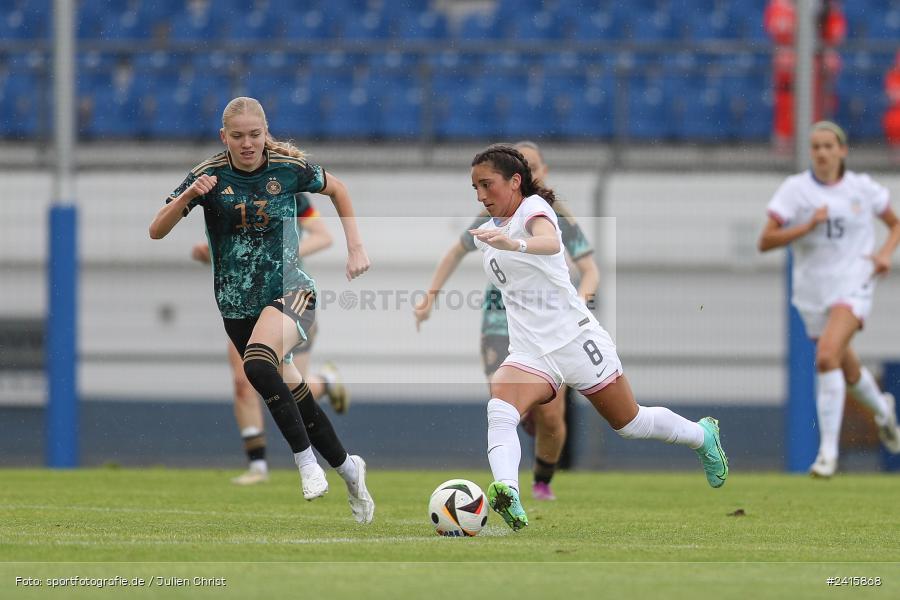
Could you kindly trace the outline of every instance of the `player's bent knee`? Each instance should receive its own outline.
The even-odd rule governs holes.
[[[247,378],[254,388],[259,390],[261,384],[264,384],[274,376],[280,378],[278,371],[281,362],[274,350],[263,344],[249,344],[244,354],[244,372]]]
[[[816,365],[818,371],[828,371],[841,368],[841,362],[839,353],[826,348],[827,349],[820,349],[816,356]]]
[[[493,398],[488,402],[487,409],[488,427],[510,427],[515,428],[519,423],[521,416],[517,408],[509,403],[497,398]]]

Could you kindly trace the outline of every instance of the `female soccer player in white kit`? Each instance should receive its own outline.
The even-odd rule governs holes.
[[[519,497],[518,473],[521,451],[516,429],[522,415],[534,406],[552,399],[562,382],[572,386],[588,398],[603,418],[624,438],[656,439],[696,449],[711,487],[722,487],[728,475],[727,459],[720,444],[718,422],[709,416],[694,423],[663,407],[643,407],[636,404],[612,340],[577,295],[569,277],[556,215],[550,205],[555,199],[553,192],[534,183],[526,158],[512,146],[496,144],[477,154],[472,162],[472,183],[479,201],[493,218],[471,231],[483,256],[484,271],[501,292],[509,323],[510,353],[491,379],[491,397],[488,406],[488,458],[495,481],[488,488],[489,503],[514,531],[529,524]]]
[[[846,170],[844,161],[848,153],[846,133],[837,124],[827,121],[814,123],[810,137],[812,169],[790,177],[782,183],[768,205],[768,220],[758,241],[761,252],[791,244],[794,252],[792,303],[800,313],[808,335],[816,342],[817,389],[816,403],[821,445],[809,474],[818,477],[831,477],[837,469],[839,439],[846,391],[873,412],[881,441],[890,452],[900,453],[900,432],[897,427],[894,398],[879,389],[872,375],[860,362],[850,345],[853,335],[861,329],[871,310],[876,276],[889,272],[892,254],[900,239],[900,222],[890,207],[888,190],[865,175]],[[890,235],[877,253],[873,253],[875,243],[873,222],[876,215],[890,228]]]

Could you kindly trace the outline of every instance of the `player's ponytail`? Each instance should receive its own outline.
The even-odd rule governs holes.
[[[523,197],[537,195],[543,198],[548,204],[552,205],[556,199],[555,193],[552,189],[545,187],[534,181],[531,169],[526,159],[516,147],[505,144],[495,144],[476,154],[471,164],[473,166],[488,162],[508,180],[512,178],[514,174],[518,173],[522,179],[521,190]]]
[[[267,132],[265,147],[268,151],[289,156],[296,158],[305,159],[307,154],[289,141],[281,141],[277,140]]]
[[[268,151],[301,159],[305,159],[306,153],[289,141],[281,141],[277,140],[269,133],[269,129],[264,110],[259,101],[250,97],[238,97],[231,100],[226,106],[223,112],[222,119],[223,128],[227,128],[229,119],[238,114],[250,113],[255,114],[261,117],[266,127],[266,134],[265,147]]]

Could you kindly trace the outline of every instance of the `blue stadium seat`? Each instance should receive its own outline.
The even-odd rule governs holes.
[[[363,138],[371,135],[374,128],[376,112],[376,106],[367,90],[362,87],[355,87],[347,93],[330,95],[323,98],[322,106],[323,110],[323,134],[330,138],[349,138],[354,139]]]
[[[123,11],[109,10],[103,15],[100,33],[104,39],[115,40],[136,40],[149,39],[153,36],[155,23],[146,16],[140,9],[140,5],[127,5]]]
[[[91,51],[89,52],[79,52],[78,57],[76,79],[77,92],[79,96],[84,95],[91,92],[95,89],[108,85],[114,62],[110,54],[97,51]]]
[[[524,64],[524,58],[522,54],[515,50],[505,50],[491,53],[484,58],[484,66],[487,68],[503,70],[513,70],[520,69]]]
[[[381,70],[392,71],[415,72],[419,64],[419,58],[412,53],[395,50],[390,50],[385,52],[374,52],[369,54],[367,64],[373,71]]]
[[[594,86],[583,89],[576,89],[567,94],[558,94],[554,99],[554,110],[560,134],[573,139],[607,139],[613,136],[613,115],[615,86]]]
[[[375,41],[385,39],[389,37],[389,31],[388,22],[380,12],[370,10],[360,14],[352,14],[343,21],[342,35],[343,39],[350,41]]]
[[[638,41],[652,42],[673,40],[679,37],[675,26],[675,22],[668,11],[662,9],[652,10],[652,11],[634,14],[630,20],[630,29],[631,39]]]
[[[441,40],[448,36],[447,20],[444,15],[438,12],[429,10],[424,12],[405,12],[394,21],[393,35],[398,38],[406,40]]]
[[[319,98],[323,98],[331,95],[347,95],[353,87],[353,73],[351,69],[335,69],[314,65],[310,71],[310,90],[313,95]]]
[[[511,26],[505,30],[505,36],[511,39],[527,41],[548,41],[562,38],[562,21],[552,12],[542,10],[536,12],[518,11],[510,20]],[[501,22],[506,23],[506,18]]]
[[[50,17],[51,13],[50,0],[10,1],[6,0],[0,8],[0,40],[46,39],[50,37]]]
[[[130,89],[117,91],[110,88],[101,88],[94,91],[91,97],[92,101],[92,115],[90,121],[84,125],[84,133],[93,138],[124,138],[133,137],[138,134],[138,124],[140,116],[140,108],[139,97]]]
[[[500,126],[495,116],[491,96],[473,81],[464,81],[462,85],[456,86],[439,92],[436,87],[433,98],[434,114],[434,132],[439,139],[461,139],[475,137],[489,137],[499,134]]]
[[[308,85],[302,83],[291,87],[285,86],[278,91],[276,108],[278,116],[277,124],[273,121],[272,127],[277,127],[277,136],[282,137],[310,138],[320,136],[322,132],[321,99],[311,93]]]
[[[607,40],[624,39],[627,34],[626,24],[616,12],[611,10],[597,10],[587,14],[580,14],[564,15],[565,29],[570,37],[581,42],[586,42]]]
[[[510,95],[506,97],[501,109],[502,133],[506,138],[529,138],[550,137],[558,135],[559,128],[553,108],[553,97],[545,93],[540,89],[532,89],[521,95]]]
[[[220,37],[225,29],[225,23],[220,12],[211,8],[201,11],[192,11],[189,3],[185,9],[174,14],[171,19],[170,39],[181,42],[195,42],[200,43],[214,40]]]
[[[754,1],[732,2],[729,8],[736,32],[742,39],[750,41],[770,41],[764,27],[763,18],[766,0],[752,0]]]
[[[882,8],[881,10],[874,11],[866,18],[866,39],[874,41],[896,41],[900,40],[900,7],[896,8],[891,8],[886,11]]]
[[[322,40],[332,38],[335,34],[336,27],[334,18],[330,18],[321,10],[314,7],[308,10],[302,11],[295,10],[283,13],[278,11],[274,11],[283,22],[282,36],[290,40]]]
[[[228,39],[245,41],[262,40],[268,40],[281,37],[283,33],[283,22],[280,16],[270,10],[264,5],[256,5],[240,19],[230,20],[230,25],[227,30]]]
[[[422,132],[422,89],[412,85],[407,87],[395,89],[389,93],[381,94],[378,98],[380,109],[380,115],[373,131],[377,135],[387,138],[411,139],[420,136]]]
[[[771,136],[773,123],[773,105],[771,85],[747,85],[747,94],[741,97],[740,107],[733,111],[735,122],[735,133],[739,139],[749,141],[766,141]],[[768,84],[768,77],[764,83]]]
[[[883,138],[881,119],[887,106],[887,100],[884,90],[884,71],[874,69],[853,71],[849,70],[841,74],[838,78],[835,89],[837,96],[837,120],[847,129],[852,139],[863,140],[878,140]]]
[[[489,41],[497,38],[499,29],[499,20],[495,12],[488,13],[478,12],[465,16],[460,24],[458,37],[463,40],[476,41]]]
[[[584,73],[576,72],[553,70],[555,71],[545,71],[542,80],[542,89],[553,98],[561,94],[568,94],[577,91],[583,90],[589,87],[588,79]]]
[[[38,132],[41,105],[40,100],[42,96],[38,78],[32,72],[15,69],[10,69],[4,73],[0,73],[0,132],[4,137],[13,138],[26,138],[35,136]]]
[[[580,71],[587,58],[574,51],[562,51],[556,52],[550,51],[542,55],[541,64],[544,68],[553,72],[575,72]]]
[[[669,113],[670,106],[666,96],[662,78],[657,76],[633,75],[629,81],[627,109],[627,133],[630,138],[643,141],[668,139],[674,132],[674,125]]]
[[[84,40],[101,39],[103,27],[108,10],[102,3],[95,1],[85,1],[79,5],[79,8],[75,16],[76,20],[76,35],[79,40]]]
[[[182,56],[162,50],[151,52],[143,52],[135,54],[133,58],[133,66],[135,70],[135,78],[139,87],[146,92],[154,92],[161,89],[170,89],[176,87],[179,77],[179,72],[184,65]]]
[[[680,13],[679,24],[683,38],[694,41],[725,40],[737,39],[740,33],[740,28],[724,5],[713,5],[709,11],[700,10]]]
[[[192,95],[190,88],[180,86],[175,88],[161,89],[142,98],[140,131],[142,135],[155,139],[202,139],[212,126],[202,121],[202,107],[199,99]]]
[[[734,122],[720,81],[709,79],[705,84],[698,87],[690,86],[683,90],[684,109],[674,132],[677,138],[689,141],[715,142],[731,139],[734,134]]]

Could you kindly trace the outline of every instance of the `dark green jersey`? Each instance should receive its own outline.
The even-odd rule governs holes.
[[[234,168],[227,152],[223,151],[196,166],[166,201],[174,200],[202,174],[218,177],[215,189],[190,201],[184,215],[198,205],[203,208],[214,276],[214,286],[217,303],[223,318],[257,317],[266,305],[289,292],[301,289],[315,290],[314,281],[301,269],[298,251],[300,235],[297,226],[299,191],[319,192],[326,186],[324,170],[319,166],[300,159],[267,151],[264,163],[252,173]]]
[[[557,215],[563,244],[570,257],[574,260],[593,254],[593,250],[573,216],[566,206],[558,200],[553,205],[554,211]],[[508,324],[500,290],[488,282],[482,304],[482,322],[481,331],[482,335],[508,335]],[[478,228],[490,218],[486,213],[481,213],[460,237],[460,244],[469,252],[476,250],[473,236],[469,230]]]
[[[296,196],[296,213],[301,225],[298,231],[298,245],[301,240],[305,232],[302,224],[308,219],[315,218],[319,216],[317,209],[312,205],[308,196],[299,192]],[[305,271],[305,269],[302,257],[298,257],[297,267]]]

